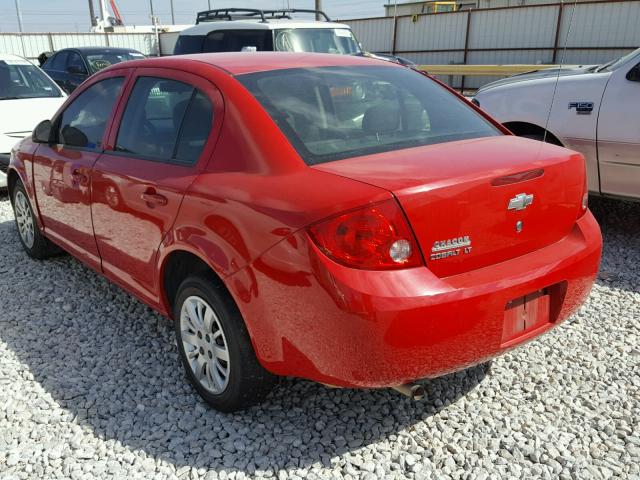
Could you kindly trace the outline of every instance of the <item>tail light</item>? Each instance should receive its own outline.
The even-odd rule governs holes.
[[[578,216],[578,218],[582,217],[586,212],[588,208],[588,200],[589,196],[588,183],[586,172],[585,171],[584,179],[584,183],[583,194],[581,202],[581,207]]]
[[[344,213],[322,221],[309,227],[308,231],[313,241],[323,253],[338,263],[353,268],[376,270],[385,270],[416,267],[422,265],[422,259],[416,241],[404,215],[394,198],[387,201]]]

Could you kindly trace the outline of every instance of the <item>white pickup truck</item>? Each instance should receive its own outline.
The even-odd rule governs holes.
[[[517,135],[543,140],[546,126],[548,120],[546,140],[579,151],[585,155],[587,163],[589,190],[593,193],[640,200],[640,48],[619,59],[603,65],[597,65],[545,70],[518,75],[489,84],[479,90],[473,101]]]

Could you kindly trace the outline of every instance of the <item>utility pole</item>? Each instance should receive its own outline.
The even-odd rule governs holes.
[[[23,30],[22,16],[21,12],[19,0],[15,0],[15,5],[17,17],[18,22],[19,30],[22,34]]]
[[[315,0],[315,10],[317,11],[321,11],[322,9],[322,0]],[[323,19],[322,15],[316,14],[316,20],[319,21]]]
[[[174,24],[175,26],[175,20],[174,9],[173,0],[170,0],[171,16],[173,26]]]
[[[395,43],[397,24],[397,0],[394,0],[393,28],[392,35],[390,52],[388,52],[392,55],[395,55]]]
[[[93,0],[89,0],[88,2],[91,26],[94,27],[97,25],[94,8]]]

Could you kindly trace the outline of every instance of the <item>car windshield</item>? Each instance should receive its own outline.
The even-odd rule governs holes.
[[[624,56],[618,59],[613,60],[597,68],[596,72],[609,71],[613,71],[620,67],[632,58],[637,57],[640,59],[640,48],[639,48]]]
[[[131,51],[129,52],[107,52],[86,54],[86,58],[92,73],[95,73],[113,64],[114,64],[130,60],[138,60],[144,58],[144,55],[139,52]]]
[[[381,66],[292,69],[245,74],[237,77],[257,99],[275,121],[306,163],[310,165],[347,158],[444,142],[499,135],[500,131],[468,105],[432,80],[413,70],[401,67]]]
[[[288,52],[306,52],[340,54],[356,54],[361,52],[359,45],[350,29],[346,28],[293,28],[289,29],[279,29],[274,31],[274,50]]]
[[[60,97],[62,95],[58,87],[38,68],[26,60],[20,59],[0,61],[0,100],[48,97]]]

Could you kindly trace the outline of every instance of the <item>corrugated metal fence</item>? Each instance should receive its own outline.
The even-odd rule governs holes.
[[[105,46],[133,48],[147,55],[157,55],[158,47],[155,34],[149,33],[127,33],[123,34],[115,33],[27,33],[23,34],[11,33],[0,33],[0,52],[14,54],[35,60],[42,52],[58,50],[64,48],[86,46]]]
[[[569,2],[557,4],[538,5],[407,16],[346,20],[366,50],[374,52],[391,52],[408,58],[419,64],[540,64],[561,62],[572,64],[589,64],[602,63],[620,56],[640,46],[640,0],[609,0],[580,3],[575,6]],[[489,77],[477,77],[466,79],[456,77],[442,79],[455,87],[476,88],[494,79]]]

